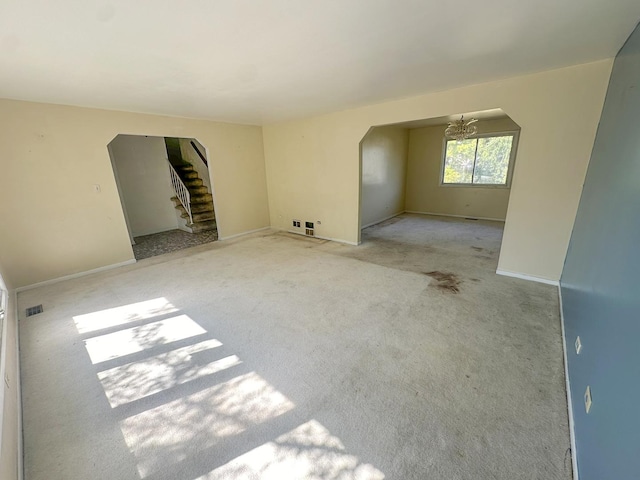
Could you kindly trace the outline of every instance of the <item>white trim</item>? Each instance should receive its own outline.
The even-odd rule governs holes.
[[[437,213],[417,211],[406,210],[404,213],[418,214],[436,216],[449,217],[466,219],[483,220],[500,222],[504,223],[505,219],[492,218],[488,217],[479,217],[471,215],[458,215],[441,213]]]
[[[17,291],[12,291],[14,310],[16,345],[16,364],[15,381],[17,397],[18,429],[18,446],[17,450],[18,458],[18,480],[24,480],[24,447],[23,424],[22,390],[21,381],[20,352],[20,332],[18,320],[17,297]]]
[[[295,234],[305,238],[313,239],[317,239],[331,241],[339,243],[346,244],[354,246],[358,246],[358,243],[345,240],[328,237],[320,236],[316,235],[312,236],[307,235],[298,231],[290,230],[285,228],[273,227],[275,230]]]
[[[446,158],[447,142],[456,140],[443,137],[443,146],[439,182],[439,187],[448,187],[495,188],[500,188],[507,189],[511,188],[514,165],[519,141],[520,130],[508,130],[506,131],[479,133],[468,139],[487,138],[505,136],[509,136],[513,137],[508,166],[507,176],[505,184],[489,184],[467,183],[444,183],[444,177]],[[477,146],[474,158],[474,172],[472,172],[472,178],[475,172],[475,165],[477,158]]]
[[[346,240],[327,237],[316,235],[313,236],[315,237],[308,237],[311,238],[317,238],[319,239],[331,241],[339,243],[346,244],[354,246],[360,245],[356,242],[348,241]]]
[[[254,233],[266,230],[271,228],[270,226],[266,226],[266,227],[259,228],[257,229],[244,232],[225,237],[220,237],[219,236],[218,241],[224,241],[251,234]]]
[[[16,398],[17,420],[17,448],[16,448],[18,475],[18,480],[23,480],[24,476],[23,438],[22,395],[20,369],[19,332],[18,321],[17,300],[16,291],[8,292],[7,307],[10,303],[12,307],[6,309],[2,327],[2,344],[0,352],[2,357],[0,360],[0,393],[0,433],[4,425],[4,403],[5,399],[4,394],[5,389],[4,382],[6,371],[6,365],[7,337],[8,323],[7,319],[9,312],[13,312],[13,317],[15,332],[15,371],[10,375],[15,386]],[[2,438],[0,438],[0,452],[2,449]]]
[[[364,229],[374,225],[378,224],[402,214],[406,212],[405,211],[401,211],[399,212],[391,215],[382,219],[378,220],[375,221],[366,225],[361,226],[361,229]]]
[[[126,261],[114,264],[104,266],[89,270],[68,275],[47,280],[29,285],[16,288],[16,292],[20,292],[36,288],[47,285],[54,284],[59,282],[77,278],[125,266],[137,263],[135,259],[131,259]]]
[[[2,434],[4,423],[5,390],[9,390],[8,389],[4,382],[6,369],[6,358],[7,344],[8,318],[10,309],[8,307],[9,301],[7,297],[7,304],[5,307],[4,317],[1,326],[2,330],[1,334],[0,351],[0,454],[2,451]],[[2,295],[2,289],[0,289],[0,295]]]
[[[562,342],[563,350],[564,368],[566,389],[569,427],[573,476],[573,480],[579,480],[577,460],[577,454],[573,410],[570,381],[568,367],[567,345],[564,315],[563,310],[563,303],[561,285],[558,283],[558,290],[561,326]]]
[[[555,280],[546,279],[546,278],[529,275],[497,269],[495,274],[511,277],[522,279],[555,286],[559,286],[559,281]]]

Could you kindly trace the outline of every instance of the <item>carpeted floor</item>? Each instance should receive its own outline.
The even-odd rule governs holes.
[[[135,244],[132,246],[136,260],[145,259],[154,256],[161,255],[211,242],[216,241],[218,237],[217,230],[208,231],[196,233],[191,233],[176,229],[149,235],[135,237]]]
[[[555,287],[494,275],[503,225],[406,214],[364,231],[362,246],[355,247],[282,233],[264,232],[229,241],[213,243],[142,261],[134,265],[19,293],[20,309],[42,303],[45,312],[20,321],[26,480],[148,479],[165,480],[270,479],[397,479],[402,480],[571,479],[571,471],[557,294]]]

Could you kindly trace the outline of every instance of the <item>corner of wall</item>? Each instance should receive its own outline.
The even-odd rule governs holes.
[[[21,392],[19,358],[18,324],[16,304],[17,296],[15,291],[10,291],[5,316],[2,322],[2,342],[0,349],[0,477],[4,480],[19,480],[23,479],[22,428]]]

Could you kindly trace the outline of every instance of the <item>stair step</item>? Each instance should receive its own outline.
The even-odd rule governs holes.
[[[208,194],[209,192],[208,188],[205,186],[202,185],[198,186],[188,186],[188,189],[191,196]]]
[[[201,178],[198,178],[194,179],[189,179],[185,181],[184,182],[184,183],[187,188],[201,186],[203,185],[203,181]]]
[[[217,225],[215,220],[211,220],[213,221],[199,222],[195,222],[187,227],[190,228],[193,233],[197,233],[207,231],[213,230],[217,228]]]
[[[186,172],[195,171],[195,169],[193,166],[193,165],[186,163],[187,164],[178,165],[174,167],[177,171],[182,172]]]
[[[192,195],[191,198],[191,204],[193,205],[195,204],[210,203],[214,200],[211,194],[207,193],[208,194],[200,194]]]
[[[197,171],[179,171],[179,175],[183,180],[200,179],[199,175]]]
[[[192,204],[191,207],[192,214],[201,213],[213,213],[213,207],[211,203],[203,203],[199,204]]]
[[[209,213],[214,214],[213,204],[211,200],[210,202],[198,203],[191,203],[191,209],[192,215],[204,213]],[[173,201],[175,208],[186,214],[186,209],[182,205],[179,199],[175,196],[170,199]]]
[[[203,212],[192,212],[192,217],[194,222],[209,221],[215,220],[215,213],[212,211],[207,211]],[[182,207],[183,212],[181,214],[181,218],[186,220],[190,218],[188,214]]]

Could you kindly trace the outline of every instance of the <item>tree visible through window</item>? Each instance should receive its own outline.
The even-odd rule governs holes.
[[[454,140],[447,140],[444,162],[443,184],[471,184],[494,185],[506,185],[507,182],[514,137],[512,133],[507,135],[491,136],[468,139],[460,141]]]

